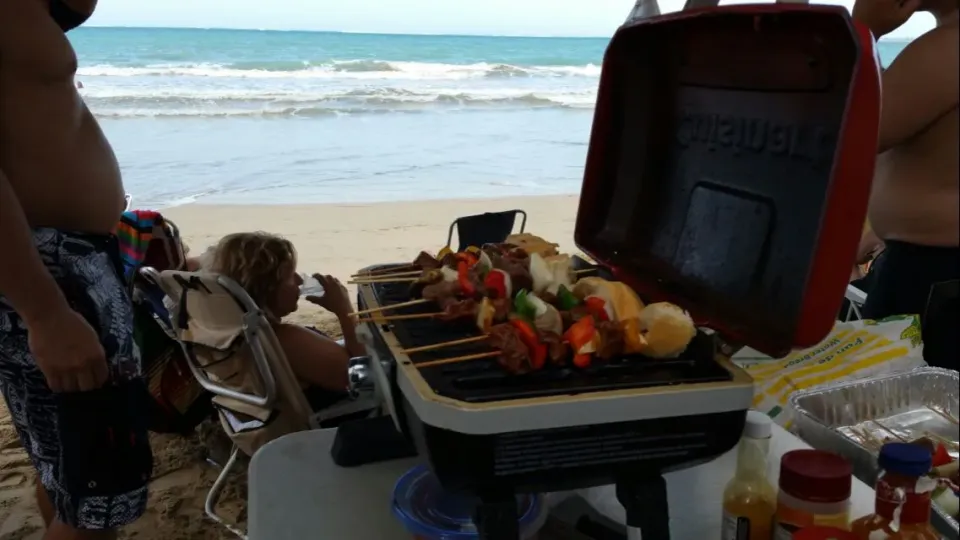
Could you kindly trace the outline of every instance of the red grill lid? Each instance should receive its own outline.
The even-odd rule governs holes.
[[[876,155],[879,118],[879,66],[870,32],[854,24],[843,7],[778,4],[725,6],[645,19],[625,25],[616,33],[605,54],[575,232],[576,244],[650,301],[671,301],[689,310],[698,323],[716,329],[726,338],[775,356],[820,342],[833,327],[852,268],[865,217]]]

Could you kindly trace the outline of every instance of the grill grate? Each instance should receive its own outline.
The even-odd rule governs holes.
[[[606,361],[594,361],[591,367],[583,370],[564,367],[552,367],[522,375],[505,373],[492,358],[424,368],[420,373],[436,393],[466,402],[486,402],[569,394],[650,387],[689,383],[719,382],[731,380],[729,372],[713,360],[714,349],[712,337],[700,333],[680,358],[665,360],[648,359],[642,356],[626,356]],[[460,324],[427,319],[396,320],[378,328],[382,332],[393,332],[403,348],[411,348],[475,336],[479,333],[470,320]],[[481,342],[411,354],[411,361],[418,363],[494,350]],[[410,301],[409,288],[406,283],[379,283],[373,285],[374,294],[380,306]],[[433,303],[394,309],[391,314],[434,313],[438,309]]]

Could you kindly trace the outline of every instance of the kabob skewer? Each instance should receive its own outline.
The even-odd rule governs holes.
[[[418,363],[417,368],[494,358],[508,371],[518,373],[541,369],[549,362],[561,364],[570,361],[580,368],[589,366],[593,357],[608,358],[622,354],[642,354],[656,358],[675,357],[683,351],[696,333],[693,322],[684,311],[671,304],[644,305],[628,286],[596,277],[577,277],[596,270],[573,271],[570,256],[557,254],[554,246],[546,249],[548,254],[528,253],[515,245],[499,244],[467,249],[464,253],[442,252],[426,264],[433,267],[414,278],[406,274],[386,278],[374,277],[357,279],[366,283],[387,279],[404,282],[411,281],[411,294],[419,299],[362,311],[358,314],[369,314],[430,302],[436,303],[441,311],[421,314],[379,314],[373,322],[421,318],[436,318],[447,322],[472,318],[482,335],[412,348],[402,352],[410,354],[487,341],[495,350]],[[418,260],[424,261],[430,255],[422,253]]]

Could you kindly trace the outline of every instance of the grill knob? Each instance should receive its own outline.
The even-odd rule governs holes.
[[[348,363],[348,389],[351,396],[357,397],[360,390],[366,387],[372,386],[373,382],[371,375],[371,369],[370,365],[371,359],[369,356],[351,357]]]

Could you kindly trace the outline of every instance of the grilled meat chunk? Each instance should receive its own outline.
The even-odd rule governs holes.
[[[489,337],[489,343],[500,352],[498,363],[506,370],[511,373],[520,374],[528,372],[531,368],[528,350],[514,328],[508,324],[500,324],[491,327]]]
[[[411,297],[422,297],[424,288],[430,285],[434,285],[443,281],[443,274],[437,269],[433,269],[429,270],[425,270],[417,280],[410,285],[410,293]]]
[[[549,331],[540,331],[540,339],[547,347],[547,355],[551,364],[557,365],[561,365],[565,363],[569,354],[570,350],[563,342],[561,336]]]
[[[441,267],[441,262],[432,255],[422,250],[413,263],[415,266],[424,270],[433,270]]]
[[[622,355],[624,350],[624,336],[622,328],[618,323],[609,321],[596,322],[595,326],[600,338],[600,344],[596,354],[598,358],[606,360]]]
[[[456,298],[460,291],[460,286],[457,282],[443,281],[422,287],[421,297],[425,299],[440,302],[446,299]]]
[[[444,299],[440,304],[443,311],[437,318],[442,321],[454,321],[464,319],[471,319],[475,316],[477,309],[477,302],[472,299],[459,300],[452,298]]]

